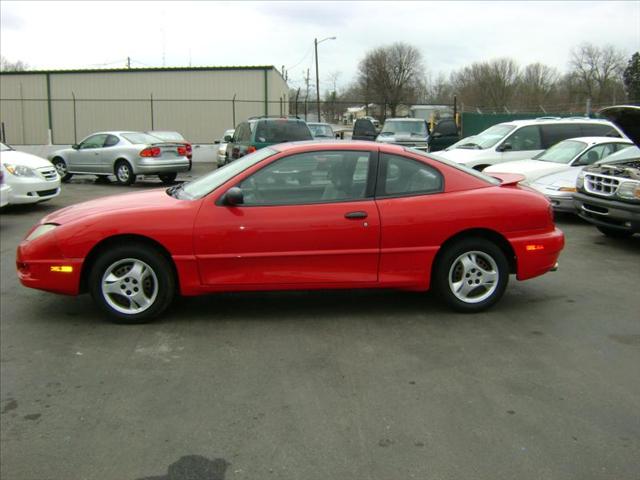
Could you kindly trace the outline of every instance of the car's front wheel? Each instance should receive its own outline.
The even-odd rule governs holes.
[[[462,312],[471,313],[485,310],[497,302],[503,294],[507,286],[509,275],[509,267],[506,257],[500,248],[492,242],[483,238],[468,238],[457,242],[447,247],[438,260],[434,273],[434,287],[445,302],[454,309]]]
[[[73,174],[69,174],[66,162],[60,157],[55,157],[57,158],[52,159],[51,163],[52,163],[61,179],[62,182],[68,182],[72,178]]]
[[[633,235],[633,232],[629,231],[621,230],[609,227],[597,226],[596,228],[603,234],[609,237],[614,238],[627,238]]]
[[[130,164],[125,160],[119,160],[115,165],[115,174],[117,182],[122,185],[132,185],[135,181],[136,177]]]
[[[97,258],[90,271],[88,279],[90,292],[95,302],[109,314],[111,321],[131,324],[149,322],[162,313],[172,301],[175,291],[175,280],[172,267],[167,259],[158,251],[147,245],[134,243],[129,245],[120,245],[105,251]]]
[[[177,176],[177,172],[171,172],[173,173],[169,173],[161,174],[160,173],[159,178],[162,182],[163,183],[168,185],[174,183]]]

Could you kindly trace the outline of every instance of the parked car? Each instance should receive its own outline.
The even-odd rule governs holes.
[[[193,154],[192,150],[192,144],[183,137],[183,135],[177,132],[169,131],[149,131],[145,132],[160,139],[165,142],[172,142],[181,143],[185,145],[186,149],[186,156],[189,160],[189,170],[193,169],[192,168],[192,158]]]
[[[134,183],[137,175],[158,175],[161,181],[166,184],[174,182],[178,173],[188,171],[190,167],[190,161],[187,157],[187,147],[181,142],[166,142],[146,133],[127,131],[98,132],[88,136],[78,144],[66,149],[56,151],[48,157],[57,170],[63,182],[69,181],[74,174],[88,174],[104,177],[115,175],[117,182],[123,185],[130,185]]]
[[[8,184],[4,182],[4,172],[2,168],[0,168],[0,208],[5,207],[9,202],[9,196],[11,188]]]
[[[575,209],[573,195],[576,191],[576,184],[578,176],[584,167],[569,167],[558,172],[539,177],[527,185],[543,194],[548,198],[556,212],[575,213]],[[610,155],[595,163],[597,165],[605,162],[610,165],[617,162],[640,157],[640,149],[634,146],[631,146]]]
[[[307,124],[311,132],[314,139],[335,139],[336,137],[331,125],[327,123],[309,122]]]
[[[366,116],[362,118],[369,120],[370,121],[371,121],[374,126],[374,127],[377,131],[380,127],[380,123],[378,120],[371,116]]]
[[[276,117],[263,116],[250,118],[248,121],[243,122],[236,127],[232,140],[228,143],[226,155],[227,162],[235,160],[262,148],[275,144],[313,139],[311,132],[305,121],[295,117]]]
[[[608,159],[596,165],[588,167],[581,171],[576,182],[576,192],[574,196],[575,206],[580,217],[596,226],[600,232],[611,237],[627,237],[640,232],[640,155],[612,161]],[[640,146],[640,106],[615,106],[601,110],[600,114],[608,118],[623,130],[627,137],[633,140],[636,146]]]
[[[212,292],[256,290],[394,288],[421,291],[435,289],[452,308],[465,312],[478,312],[495,304],[504,292],[511,274],[521,281],[554,269],[565,240],[561,231],[555,228],[549,202],[541,195],[516,185],[523,177],[511,174],[486,175],[445,160],[436,160],[417,150],[370,142],[322,142],[287,143],[263,148],[191,182],[171,187],[99,199],[71,206],[48,215],[30,230],[17,250],[17,273],[24,286],[73,295],[88,291],[114,321],[129,323],[151,320],[167,308],[176,292],[187,296]],[[295,173],[313,168],[310,183],[298,181]]]
[[[221,140],[217,140],[213,143],[218,145],[217,156],[217,166],[220,167],[227,163],[226,154],[227,145],[233,137],[235,129],[228,129],[224,131],[224,132]]]
[[[429,128],[426,120],[415,118],[390,118],[385,121],[381,131],[375,140],[378,142],[395,144],[427,151],[428,147]]]
[[[429,134],[427,141],[427,151],[432,152],[440,151],[454,144],[460,140],[459,130],[454,118],[443,118],[436,123],[433,129]]]
[[[563,140],[572,138],[589,136],[624,137],[623,133],[611,123],[605,120],[600,120],[584,118],[553,118],[544,117],[536,119],[511,121],[495,125],[468,139],[464,139],[453,146],[440,153],[442,157],[482,171],[487,166],[514,160],[529,159]]]
[[[17,204],[36,203],[49,200],[59,195],[61,190],[60,178],[51,162],[32,154],[17,151],[8,145],[0,143],[0,161],[4,181],[11,189],[5,192],[9,204]]]
[[[618,139],[610,137],[580,137],[559,142],[531,159],[506,162],[487,167],[484,171],[490,174],[494,172],[517,173],[525,176],[524,184],[528,184],[543,176],[567,170],[577,169],[593,164],[617,151],[633,146],[633,142],[627,139]]]
[[[352,135],[352,140],[375,141],[378,135],[378,131],[373,123],[368,117],[356,119],[354,123]]]

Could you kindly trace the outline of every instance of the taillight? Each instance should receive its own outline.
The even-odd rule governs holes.
[[[142,157],[157,157],[161,156],[161,149],[158,147],[149,147],[142,150],[139,155]]]
[[[185,145],[187,153],[190,154],[192,153],[192,145],[188,143]]]
[[[186,146],[179,146],[177,149],[178,154],[181,156],[186,156],[188,151]]]
[[[257,149],[256,147],[252,145],[247,148],[247,152],[248,154],[251,153],[255,152]]]

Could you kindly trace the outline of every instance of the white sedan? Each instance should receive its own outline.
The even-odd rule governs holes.
[[[60,195],[60,178],[56,170],[49,161],[34,155],[17,151],[7,145],[0,143],[0,162],[3,173],[4,182],[12,188],[8,193],[8,204],[16,204],[35,203],[45,201]]]
[[[525,179],[522,183],[529,184],[544,176],[568,170],[578,170],[582,167],[591,165],[616,152],[634,145],[630,140],[612,137],[581,137],[561,141],[531,159],[506,162],[490,166],[485,169],[484,173],[515,173],[524,175]]]

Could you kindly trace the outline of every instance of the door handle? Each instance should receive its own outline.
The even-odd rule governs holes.
[[[368,217],[367,213],[363,211],[356,211],[352,212],[349,212],[344,215],[346,219],[363,219]]]

